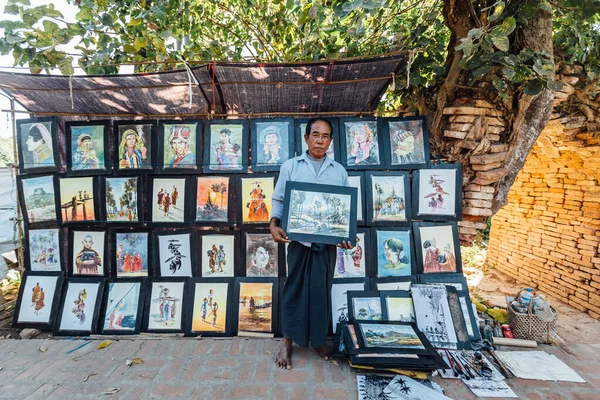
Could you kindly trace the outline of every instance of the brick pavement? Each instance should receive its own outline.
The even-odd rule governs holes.
[[[0,340],[0,399],[90,399],[100,397],[101,393],[113,388],[121,388],[117,394],[104,397],[114,399],[182,398],[203,399],[209,398],[218,399],[357,399],[356,377],[345,363],[322,362],[313,351],[294,347],[294,368],[291,372],[278,370],[273,363],[273,356],[279,343],[277,339],[201,339],[164,338],[160,340],[139,339],[115,341],[110,347],[100,350],[95,349],[101,341],[96,341],[68,355],[64,353],[83,343],[79,340]],[[521,399],[568,399],[583,400],[600,399],[600,345],[571,344],[564,348],[541,346],[542,349],[560,358],[582,375],[587,383],[565,383],[510,379],[509,384]],[[434,379],[446,389],[449,396],[455,399],[475,399],[461,381]],[[144,364],[125,365],[126,359],[143,358]],[[39,347],[48,347],[43,354]]]

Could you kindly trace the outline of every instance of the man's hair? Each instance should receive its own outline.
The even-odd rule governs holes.
[[[331,122],[327,119],[321,117],[317,117],[315,118],[311,118],[307,123],[305,131],[305,135],[308,136],[310,135],[312,127],[313,124],[319,121],[321,121],[325,123],[329,126],[330,130],[330,137],[332,137],[333,131],[333,126]]]
[[[35,143],[41,140],[41,141],[45,142],[42,136],[41,132],[38,127],[34,125],[34,126],[31,127],[28,132],[28,136],[31,136]]]

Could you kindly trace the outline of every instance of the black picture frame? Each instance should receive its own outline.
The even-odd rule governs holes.
[[[414,238],[413,233],[410,227],[371,227],[371,258],[373,277],[379,278],[388,277],[404,277],[417,274],[417,265],[414,248]],[[402,242],[402,250],[398,246],[396,252],[398,260],[399,270],[404,273],[395,275],[386,271],[386,266],[390,264],[390,271],[395,271],[394,263],[386,258],[384,249],[386,241],[393,238]],[[406,243],[407,239],[410,244],[408,248],[410,252],[408,256],[408,262],[401,262],[406,255],[407,248]],[[383,241],[380,249],[378,238],[379,232],[387,233],[381,237]],[[400,265],[405,263],[405,267]]]
[[[367,224],[370,226],[387,226],[391,225],[398,226],[410,226],[412,218],[411,211],[410,173],[405,171],[368,171],[365,173],[366,179],[366,202]],[[373,186],[379,183],[373,181],[373,177],[376,177],[375,181],[382,179],[378,177],[386,177],[383,179],[391,179],[392,177],[403,178],[404,202],[399,199],[392,197],[396,195],[395,188],[392,189],[392,194],[388,197],[392,204],[384,198],[381,205],[379,205],[379,194]],[[404,207],[405,219],[385,219],[377,217],[374,209],[377,206],[383,209],[385,205],[388,211],[393,213],[395,206],[399,212]],[[383,191],[379,185],[378,189]],[[377,201],[374,200],[377,196]]]
[[[346,328],[347,322],[342,322],[337,325],[337,328],[335,333],[334,342],[333,355],[336,357],[345,357],[348,353],[344,332]]]
[[[100,207],[100,213],[102,221],[111,226],[130,226],[136,224],[144,223],[145,221],[144,205],[145,201],[144,192],[144,178],[143,174],[138,176],[106,176],[100,177],[99,186],[100,198],[105,201],[102,202],[103,206]],[[117,179],[134,179],[137,181],[136,186],[136,210],[137,220],[128,221],[127,219],[123,220],[109,220],[108,205],[109,207],[107,192],[107,181],[112,182]],[[115,203],[120,205],[120,198],[115,198]]]
[[[434,221],[458,221],[462,219],[462,164],[443,164],[434,166],[427,169],[414,170],[412,173],[412,204],[413,210],[412,214],[413,220]],[[441,203],[434,198],[436,194],[440,197],[443,193],[447,193],[441,185],[445,181],[441,179],[435,179],[432,174],[442,171],[447,171],[454,170],[454,186],[450,185],[454,193],[451,197],[454,202],[454,213],[446,214],[437,214],[429,212],[421,208],[420,198],[423,195],[421,191],[421,180],[423,179],[423,185],[429,179],[427,185],[433,186],[425,196],[430,199],[429,203],[435,202],[435,208]],[[436,182],[441,180],[441,183]]]
[[[204,147],[203,170],[204,174],[220,174],[243,173],[248,173],[248,163],[249,143],[248,139],[249,123],[246,119],[235,120],[219,119],[214,119],[204,123]],[[242,143],[240,149],[237,151],[240,155],[236,158],[242,157],[240,168],[223,168],[219,167],[218,162],[212,162],[218,160],[211,160],[211,155],[213,151],[213,146],[215,145],[212,130],[213,126],[220,126],[224,125],[227,127],[215,129],[218,130],[229,129],[228,125],[236,125],[241,126],[241,139]],[[215,132],[215,137],[219,134]]]
[[[94,176],[73,176],[59,175],[58,180],[59,190],[58,195],[60,210],[60,218],[63,225],[86,226],[90,224],[90,223],[101,222],[100,202],[98,177]],[[90,179],[92,184],[92,192],[86,199],[86,190],[83,194],[79,191],[79,196],[75,195],[75,201],[77,209],[78,211],[81,204],[84,209],[84,217],[86,216],[87,208],[86,201],[91,200],[93,201],[93,205],[94,219],[73,220],[73,211],[72,200],[69,200],[64,203],[62,201],[63,183],[72,182],[79,179]]]
[[[451,286],[446,287],[448,297],[448,301],[454,329],[456,334],[457,342],[457,349],[470,349],[470,339],[466,325],[466,321],[464,317],[464,312],[461,306],[458,292],[455,287]]]
[[[152,266],[149,275],[159,278],[176,278],[180,279],[200,276],[198,271],[197,252],[195,246],[197,242],[196,235],[196,231],[191,229],[164,229],[160,230],[152,230]],[[190,263],[190,275],[163,275],[163,271],[161,271],[161,260],[160,237],[165,236],[174,236],[177,235],[189,235]],[[174,251],[178,251],[178,249],[174,249]]]
[[[101,306],[104,292],[105,278],[69,278],[65,279],[58,310],[54,331],[54,336],[89,336],[90,334],[97,333],[97,329]],[[69,291],[70,284],[93,284],[98,286],[96,300],[93,306],[91,315],[86,318],[91,320],[90,329],[81,330],[67,329],[61,329],[62,318],[66,307],[71,308],[71,304],[67,305],[65,304]],[[85,311],[89,312],[90,307],[86,306]]]
[[[363,290],[369,290],[369,278],[365,277],[366,278],[334,278],[331,290],[331,307],[328,311],[329,315],[330,325],[328,328],[328,332],[332,335],[336,330],[337,325],[342,322],[348,320],[348,312],[344,313],[343,309],[344,303],[346,307],[346,312],[348,309],[348,302],[347,291],[360,291],[360,287],[343,287],[341,292],[338,294],[333,292],[335,288],[341,285],[353,285],[362,284]],[[334,314],[334,308],[341,304],[342,307],[337,308],[339,309]],[[334,298],[334,294],[339,296]],[[340,309],[342,313],[339,313]]]
[[[54,328],[57,309],[59,305],[64,277],[62,272],[25,271],[22,277],[12,320],[12,328],[35,328],[43,330],[50,330]],[[24,292],[29,280],[33,280],[37,277],[55,277],[56,279],[53,295],[51,299],[51,303],[48,309],[49,313],[48,322],[20,321],[22,311],[22,307],[28,307],[26,298],[33,299],[32,295]],[[48,299],[44,297],[43,301],[45,305],[44,307],[48,307]]]
[[[24,232],[25,239],[24,252],[24,258],[25,270],[35,273],[38,272],[60,272],[64,273],[67,269],[65,262],[63,229],[59,227],[45,227],[47,228],[25,229]],[[58,263],[60,270],[43,270],[39,269],[33,270],[33,266],[31,260],[32,256],[31,251],[31,244],[32,232],[41,231],[46,231],[49,230],[56,230],[58,240],[56,249],[59,249],[59,255],[56,262],[54,259],[55,255],[50,262],[46,258],[46,263],[49,262]],[[47,254],[49,259],[48,252]]]
[[[414,309],[414,305],[410,291],[402,290],[383,290],[379,291],[381,303],[383,314],[383,320],[387,321],[402,322],[409,322],[416,323],[416,315]],[[389,298],[403,298],[410,299],[410,302],[412,310],[412,317],[407,320],[392,320],[390,314],[390,309],[387,300]]]
[[[158,149],[157,153],[158,155],[156,165],[157,164],[156,173],[161,174],[198,174],[202,169],[202,150],[203,120],[186,119],[184,120],[160,120],[158,127],[158,141],[157,145]],[[166,149],[166,145],[165,141],[168,141],[170,133],[165,132],[166,127],[170,125],[195,125],[195,138],[194,142],[195,148],[194,156],[194,161],[185,163],[186,167],[174,167],[166,166],[164,159],[164,154]]]
[[[477,318],[472,306],[470,295],[468,290],[458,290],[457,293],[461,302],[461,306],[463,313],[463,317],[467,326],[467,329],[470,341],[478,341],[482,339]]]
[[[301,182],[287,182],[285,189],[284,206],[282,228],[287,234],[290,240],[302,241],[327,244],[338,244],[344,241],[349,241],[354,247],[355,243],[357,225],[356,221],[357,197],[357,189],[353,187],[348,187],[329,185],[324,185]],[[350,196],[349,219],[347,226],[348,230],[348,235],[329,235],[317,234],[319,227],[314,225],[312,232],[306,233],[296,232],[292,226],[291,220],[292,216],[291,213],[292,191],[317,193],[326,194],[334,194]]]
[[[358,177],[360,186],[357,189],[357,226],[367,226],[366,210],[367,206],[366,187],[365,171],[348,171],[349,182],[353,182],[351,178]],[[352,188],[357,186],[351,184]]]
[[[69,257],[67,265],[68,265],[68,276],[71,277],[81,278],[86,277],[107,277],[109,270],[107,255],[108,257],[109,230],[103,228],[99,228],[99,225],[94,225],[94,228],[75,228],[69,229],[69,235],[68,250]],[[83,244],[75,243],[75,232],[95,232],[104,234],[104,243],[102,252],[96,250],[96,252],[101,254],[101,264],[98,268],[98,274],[86,274],[76,273],[75,267],[74,263],[75,263],[74,259],[76,256],[75,251]]]
[[[152,278],[147,280],[147,285],[142,326],[142,331],[150,333],[184,333],[185,331],[186,317],[189,315],[188,292],[189,279],[185,278]],[[159,287],[161,283],[174,283],[182,285],[181,298],[181,303],[177,304],[176,300],[174,303],[179,306],[181,310],[180,317],[181,320],[178,329],[169,329],[171,328],[164,329],[150,328],[149,325],[152,309],[151,305],[152,303],[152,296],[154,285],[159,285],[156,287]]]
[[[311,118],[294,118],[294,125],[295,147],[296,148],[295,155],[298,156],[303,154],[309,148],[305,142],[304,137],[306,131],[303,129]],[[325,117],[324,119],[330,122],[332,127],[332,142],[329,148],[333,150],[333,159],[328,153],[328,157],[340,163],[340,155],[339,126],[338,119],[336,118]]]
[[[343,338],[345,342],[345,346],[347,351],[347,354],[352,355],[357,355],[360,351],[360,347],[355,330],[353,323],[347,321],[343,321],[338,323],[338,328],[341,326],[343,330],[342,332]]]
[[[382,139],[384,156],[386,169],[393,170],[409,170],[421,168],[429,168],[430,164],[430,155],[429,134],[427,120],[426,116],[412,116],[410,117],[402,117],[382,118]],[[423,160],[417,159],[413,157],[407,157],[403,161],[401,156],[394,153],[392,140],[390,132],[390,123],[394,123],[402,126],[404,131],[412,132],[421,130],[420,135],[418,133],[416,141],[413,135],[409,136],[413,139],[413,146],[418,147],[422,150],[423,156]],[[413,150],[412,154],[416,153]]]
[[[194,219],[191,217],[195,210],[195,197],[190,194],[192,190],[192,178],[185,175],[174,176],[160,175],[149,177],[148,186],[148,195],[146,199],[148,213],[146,217],[148,221],[148,225],[155,227],[166,227],[178,224],[187,224]],[[184,208],[181,214],[181,218],[169,220],[164,220],[164,208],[157,207],[158,203],[158,195],[160,191],[155,185],[159,180],[164,181],[165,185],[159,185],[160,189],[169,188],[175,180],[179,181],[183,180],[184,194],[178,193],[177,204],[183,204]],[[178,209],[178,205],[173,205],[172,195],[173,191],[164,191],[170,195],[171,202],[169,210]],[[161,220],[155,220],[155,217],[159,217],[163,214]]]
[[[279,313],[279,278],[254,278],[236,277],[234,284],[234,300],[232,304],[234,305],[234,320],[233,329],[234,335],[239,335],[240,331],[251,333],[258,333],[259,336],[264,335],[271,335],[276,336],[279,324],[278,321],[280,316]],[[239,330],[240,283],[246,283],[250,284],[255,283],[259,284],[262,283],[268,283],[272,284],[272,290],[271,325],[271,329],[269,332],[253,330]]]
[[[59,170],[61,166],[60,154],[58,144],[58,130],[56,117],[39,117],[41,118],[20,119],[16,120],[16,139],[18,152],[19,174],[41,173],[55,172]],[[29,138],[24,140],[24,133],[22,132],[24,125],[39,124],[44,124],[50,122],[50,129],[45,128],[44,132],[40,132],[41,138],[46,145],[46,138],[51,142],[53,162],[44,163],[43,166],[27,166],[25,160],[31,158],[25,156],[25,145]]]
[[[377,290],[381,291],[386,290],[404,290],[408,291],[413,283],[417,283],[416,275],[409,275],[411,276],[398,277],[370,278],[370,290]],[[386,285],[384,287],[379,285]],[[402,288],[406,287],[406,289]]]
[[[465,277],[462,273],[457,272],[455,273],[438,273],[418,274],[417,277],[418,283],[425,284],[435,284],[447,286],[451,286],[455,287],[459,291],[468,291],[468,285],[467,281]]]
[[[233,176],[221,175],[200,175],[195,177],[191,182],[193,193],[193,202],[195,205],[193,209],[193,224],[197,226],[222,227],[232,227],[235,223],[234,216],[236,188]],[[200,180],[210,180],[212,179],[221,181],[219,184],[225,184],[223,181],[226,181],[227,205],[225,212],[226,220],[221,220],[199,219],[198,217],[200,208],[204,208],[208,215],[217,212],[207,201],[202,205],[198,203],[199,194],[198,193]],[[215,192],[215,202],[218,201],[219,195]],[[209,201],[213,201],[211,196]],[[219,192],[222,197],[223,193]]]
[[[65,143],[67,159],[67,174],[70,176],[84,176],[110,174],[112,171],[111,153],[109,139],[111,135],[109,120],[95,120],[90,122],[84,121],[69,121],[65,122],[66,138],[66,143]],[[103,129],[102,142],[104,147],[103,151],[104,155],[104,160],[103,164],[99,164],[98,168],[80,169],[81,168],[73,169],[74,154],[72,140],[79,140],[79,138],[74,138],[73,132],[73,128],[78,127],[95,127],[100,125]]]
[[[153,253],[150,249],[153,240],[152,229],[134,227],[128,228],[113,228],[109,230],[110,237],[109,246],[110,274],[111,278],[128,279],[151,277],[153,269],[152,264]],[[147,243],[144,256],[146,257],[146,274],[137,275],[135,274],[125,274],[119,271],[119,261],[117,255],[118,249],[117,239],[120,234],[147,234]],[[142,266],[142,272],[143,270],[143,264]]]
[[[58,181],[54,175],[48,175],[44,174],[42,175],[35,175],[17,176],[17,180],[19,201],[22,209],[22,214],[26,230],[30,228],[53,227],[57,226],[61,220],[60,195],[60,191]],[[52,182],[54,205],[54,218],[43,219],[39,221],[31,219],[29,215],[29,207],[26,202],[31,199],[31,195],[27,196],[24,190],[24,181],[37,180],[35,179],[50,178]],[[42,186],[41,190],[45,193],[39,193],[41,196],[46,194]],[[47,211],[51,214],[51,208]],[[36,191],[36,188],[34,188],[34,195]]]
[[[370,228],[361,228],[357,228],[356,237],[360,239],[361,235],[364,238],[357,242],[356,242],[353,248],[349,250],[338,248],[336,250],[336,262],[334,274],[334,279],[342,279],[370,277],[373,273],[369,253],[371,250],[371,235]],[[344,273],[340,272],[339,264],[340,260],[340,252],[344,254],[344,260],[351,256],[357,251],[361,251],[362,255],[361,262],[364,262],[365,269],[364,270],[365,276],[355,275],[356,269],[352,270],[349,266],[344,263]],[[353,273],[347,273],[349,269]]]
[[[381,303],[380,294],[378,291],[364,290],[366,291],[348,291],[347,294],[348,314],[348,318],[349,322],[353,322],[357,320],[379,320],[379,321],[383,319],[383,308]],[[356,308],[353,300],[357,298],[364,298],[377,299],[379,303],[380,314],[378,319],[360,318],[359,319],[358,310],[354,309]]]
[[[353,323],[358,341],[361,351],[367,351],[373,353],[391,353],[396,352],[406,354],[431,355],[435,350],[429,341],[421,331],[417,327],[416,323],[407,323],[388,321],[364,321],[360,320]],[[415,348],[404,348],[400,347],[396,348],[379,346],[367,346],[361,326],[367,327],[370,325],[379,325],[402,326],[410,327],[414,332],[422,345],[423,349]]]
[[[294,118],[257,118],[250,121],[250,130],[252,154],[251,161],[251,168],[253,172],[279,171],[281,164],[287,160],[295,157],[294,149],[295,145],[294,136]],[[279,136],[280,148],[287,150],[287,158],[281,157],[278,161],[271,164],[267,162],[259,162],[259,153],[261,160],[264,153],[265,143],[261,143],[261,139],[259,136],[269,128],[268,124],[287,124],[287,128],[284,132],[278,129],[273,133]],[[287,147],[282,141],[283,137],[288,140]]]
[[[157,128],[156,121],[152,120],[131,120],[127,121],[113,121],[113,136],[114,140],[113,144],[114,152],[113,162],[115,175],[136,175],[152,173],[155,171],[157,162],[157,145],[156,141],[157,133]],[[142,162],[142,167],[127,167],[128,163],[125,161],[121,164],[121,160],[125,154],[126,144],[123,134],[129,129],[133,129],[139,139],[141,129],[143,145],[134,145],[137,147],[146,147],[145,151],[146,159],[143,158],[143,150],[136,148],[135,156],[132,160],[141,158]]]
[[[137,278],[124,278],[114,279],[116,278],[107,279],[104,288],[104,295],[100,315],[98,330],[101,334],[110,335],[132,335],[139,334],[142,326],[147,286],[146,282],[147,278],[139,277]],[[108,315],[107,313],[113,311],[108,309],[110,297],[109,297],[111,284],[125,284],[128,283],[135,283],[139,284],[139,292],[137,298],[137,307],[135,323],[133,330],[115,329],[105,328],[104,323]]]
[[[228,230],[204,230],[196,231],[197,241],[197,271],[199,276],[205,279],[226,279],[238,276],[239,269],[238,264],[242,263],[240,253],[240,231]],[[219,252],[220,248],[213,242],[208,250],[210,241],[209,238],[216,236],[214,235],[229,237],[233,239],[233,246],[227,248],[233,251],[233,255],[229,252],[225,252],[224,257],[225,262],[221,267],[225,266],[224,274],[220,275],[218,260],[219,260]],[[217,275],[212,275],[210,270],[211,261],[209,258],[208,251],[216,251],[217,255],[217,260],[213,259],[215,263],[214,268]],[[228,272],[231,268],[231,273],[226,275],[225,268]],[[206,268],[205,261],[208,261],[208,267]],[[210,257],[215,257],[213,252]]]
[[[187,308],[188,314],[185,319],[186,324],[185,329],[185,336],[192,336],[215,337],[227,337],[232,336],[234,320],[233,316],[234,302],[234,277],[229,278],[214,278],[210,279],[202,278],[190,278],[188,284],[188,298],[191,305]],[[196,294],[196,284],[205,284],[209,285],[218,284],[226,284],[227,288],[226,303],[225,307],[218,306],[219,311],[226,313],[225,320],[225,326],[223,332],[208,330],[194,329],[194,318]],[[207,320],[211,314],[207,311]]]
[[[260,227],[268,227],[270,221],[272,208],[268,211],[267,206],[272,204],[272,198],[279,174],[277,173],[254,173],[246,175],[238,175],[236,181],[236,216],[237,218],[236,225],[241,228]],[[259,188],[254,186],[250,192],[244,190],[243,186],[246,180],[258,184],[260,180],[273,179],[273,186],[270,198],[266,197],[260,200],[260,196],[265,196],[261,187],[260,192],[256,192],[257,199],[252,198],[254,191]],[[244,215],[249,215],[251,209],[255,209],[255,214],[262,208],[268,215],[265,222],[253,222],[244,219]],[[249,196],[245,197],[247,193]]]
[[[458,231],[458,226],[456,222],[437,223],[429,222],[414,222],[413,225],[415,252],[417,257],[418,269],[418,274],[426,274],[431,272],[426,272],[424,262],[425,262],[422,249],[424,244],[420,228],[435,227],[438,232],[440,227],[450,227],[453,241],[453,246],[454,256],[456,265],[456,269],[451,271],[432,271],[432,272],[443,273],[462,273],[462,265],[459,234]],[[440,244],[438,253],[439,252],[441,256],[441,249],[444,249],[444,244]],[[439,255],[435,260],[439,263],[438,259]],[[443,243],[449,244],[445,240]],[[447,255],[446,260],[450,259]]]
[[[285,252],[285,247],[283,243],[278,243],[273,241],[268,229],[244,229],[239,231],[240,233],[240,251],[239,258],[242,262],[237,264],[236,276],[240,277],[257,278],[270,278],[283,277],[287,276],[286,271],[286,264],[287,258]],[[252,261],[247,253],[248,239],[248,235],[258,235],[256,234],[264,235],[263,242],[270,247],[267,250],[277,249],[277,261],[276,276],[272,275],[248,275],[248,264]]]
[[[339,118],[340,155],[341,164],[348,170],[370,170],[385,169],[385,161],[381,149],[382,144],[380,140],[381,132],[381,120],[374,117],[352,117],[350,118]],[[357,123],[359,122],[368,123],[375,127],[376,131],[373,136],[373,143],[377,143],[377,146],[371,146],[371,150],[369,152],[369,157],[365,158],[357,164],[355,161],[349,162],[351,157],[349,149],[352,149],[347,137],[346,126],[347,123]],[[371,157],[373,162],[376,157],[377,162],[364,163],[363,160],[369,160]]]

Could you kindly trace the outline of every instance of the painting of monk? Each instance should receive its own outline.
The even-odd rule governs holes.
[[[268,223],[270,219],[271,209],[271,201],[275,183],[275,178],[271,176],[258,176],[254,177],[245,177],[241,178],[242,207],[242,222],[246,224],[264,223]]]
[[[452,225],[440,225],[431,227],[419,227],[421,241],[420,245],[422,253],[423,265],[423,273],[457,272],[457,264],[455,252],[455,246],[452,229]]]
[[[73,240],[74,246],[80,245],[79,249],[73,252],[73,275],[104,275],[103,265],[104,260],[105,232],[97,231],[73,231]]]

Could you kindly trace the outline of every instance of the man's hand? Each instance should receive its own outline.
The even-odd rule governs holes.
[[[352,246],[351,242],[347,241],[342,241],[342,243],[338,244],[337,247],[342,248],[349,250],[353,248],[355,246]],[[357,243],[361,240],[357,237],[356,236],[355,242]]]
[[[275,218],[274,217],[271,221],[269,229],[270,229],[270,233],[274,241],[278,243],[289,243],[292,241],[288,239],[288,237],[286,233],[282,228],[278,226],[278,222],[280,222]]]

